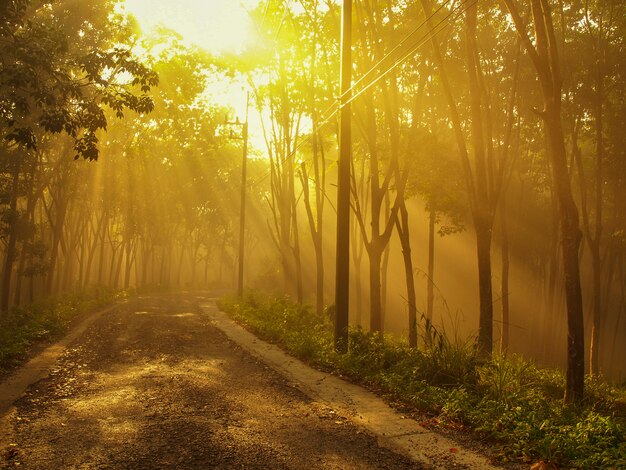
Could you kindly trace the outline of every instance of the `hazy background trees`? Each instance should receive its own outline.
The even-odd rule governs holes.
[[[482,351],[519,352],[550,365],[566,365],[568,310],[571,330],[586,327],[575,348],[583,341],[589,371],[623,379],[626,330],[624,184],[626,180],[624,78],[624,2],[498,2],[364,1],[355,4],[353,133],[351,322],[366,329],[397,333],[416,346],[432,327],[459,338],[478,338]],[[246,228],[246,286],[285,293],[302,302],[316,302],[318,312],[333,303],[338,61],[340,7],[335,1],[262,2],[252,14],[258,40],[240,55],[213,55],[185,43],[176,33],[164,29],[150,37],[137,32],[133,21],[108,2],[57,1],[51,5],[12,0],[1,13],[2,67],[0,74],[0,199],[3,260],[2,309],[49,294],[101,284],[122,288],[153,286],[234,288],[237,262],[241,143],[223,123],[243,114],[211,98],[230,82],[244,83],[259,125],[251,145],[248,174],[248,222]],[[580,311],[571,311],[577,286],[566,285],[580,263]]]

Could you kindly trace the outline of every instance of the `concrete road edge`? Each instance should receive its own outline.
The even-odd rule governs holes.
[[[226,334],[231,340],[292,382],[294,386],[309,396],[327,404],[343,417],[366,429],[377,437],[380,445],[410,458],[432,468],[450,468],[493,469],[497,468],[485,457],[449,439],[421,426],[415,420],[407,419],[387,405],[382,399],[361,387],[350,383],[337,377],[314,369],[284,352],[276,346],[261,340],[243,328],[218,309],[214,301],[202,305],[202,309],[209,317],[213,325]]]

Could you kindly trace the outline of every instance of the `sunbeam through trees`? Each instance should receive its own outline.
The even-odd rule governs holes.
[[[0,7],[0,231],[2,254],[0,325],[16,325],[27,307],[45,299],[105,288],[129,292],[196,291],[238,292],[239,312],[260,303],[256,296],[273,295],[282,306],[268,316],[281,324],[265,333],[274,341],[291,327],[309,329],[313,361],[340,373],[361,375],[349,367],[366,343],[382,352],[391,340],[403,353],[380,366],[391,368],[406,359],[418,381],[427,380],[417,356],[466,348],[473,373],[443,387],[483,383],[486,364],[522,360],[564,375],[557,388],[563,405],[586,406],[599,381],[622,385],[626,377],[626,193],[626,49],[626,5],[623,1],[485,0],[306,0],[188,1],[177,7],[140,0],[55,1],[1,0]],[[337,320],[336,352],[315,353]],[[611,416],[623,432],[626,406],[623,389]],[[623,454],[606,468],[626,462],[624,439],[612,447]],[[268,326],[253,316],[245,320],[261,332]],[[546,463],[575,462],[560,454]],[[535,459],[518,452],[512,460]],[[448,412],[431,404],[428,413]]]

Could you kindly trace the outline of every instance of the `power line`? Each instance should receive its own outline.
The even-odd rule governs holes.
[[[364,87],[357,92],[348,100],[342,106],[349,104],[378,82],[394,69],[401,64],[412,55],[415,51],[433,38],[436,34],[440,32],[452,23],[452,20],[446,24],[442,24],[445,22],[454,14],[456,9],[458,14],[452,19],[455,20],[459,18],[470,8],[477,3],[478,0],[474,0],[461,11],[459,8],[470,0],[463,0],[458,7],[456,6],[429,31],[427,35],[423,37],[421,41],[416,44],[394,63]],[[441,27],[438,31],[436,30],[440,25]]]
[[[387,52],[383,58],[382,58],[364,74],[347,90],[345,94],[349,94],[363,81],[373,72],[381,65],[397,50],[415,34],[447,4],[452,0],[445,0],[432,14],[416,27],[397,44],[391,50]],[[343,98],[343,95],[340,97]]]
[[[473,0],[472,3],[462,9],[460,8],[470,0],[463,0],[455,6],[415,44],[408,49],[403,55],[366,85],[353,95],[344,105],[351,103],[379,81],[408,58],[419,48],[429,41],[437,34],[452,24],[453,20],[457,19],[479,0]],[[359,78],[359,80],[346,91],[343,96],[352,92],[357,85],[363,81],[364,77],[368,76],[379,67],[381,63],[388,59],[391,55],[394,52],[434,17],[450,0],[446,0],[419,25],[415,28],[378,62]],[[331,118],[335,116],[340,109],[339,103],[340,99],[336,99],[322,114],[329,112],[334,106],[338,106],[334,111],[325,118],[318,122],[317,126],[318,130],[322,127],[329,123]],[[301,140],[292,151],[287,154],[283,159],[278,162],[281,165],[294,156],[296,152],[312,138],[312,135],[308,135]],[[253,183],[253,185],[258,185],[271,175],[272,169]]]

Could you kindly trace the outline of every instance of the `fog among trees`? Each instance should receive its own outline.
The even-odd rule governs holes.
[[[622,382],[626,375],[626,217],[626,143],[625,64],[626,5],[621,1],[472,1],[354,1],[352,17],[352,84],[350,95],[352,146],[350,161],[350,324],[374,332],[390,332],[420,349],[433,329],[457,340],[474,342],[483,355],[515,353],[568,370],[567,401],[582,396],[582,371]],[[192,45],[165,25],[155,33],[141,33],[134,18],[113,1],[53,1],[3,0],[0,4],[0,222],[3,269],[0,296],[1,313],[47,296],[103,285],[123,289],[238,289],[242,161],[247,156],[244,243],[244,288],[280,293],[332,316],[334,311],[337,205],[341,4],[331,0],[263,1],[251,12],[255,39],[243,51],[213,53]],[[248,114],[222,98],[248,95]]]

